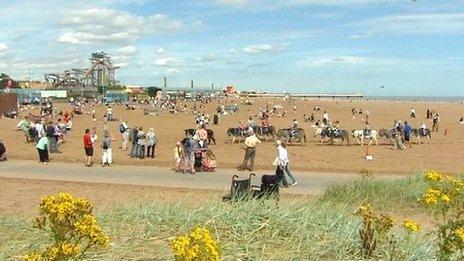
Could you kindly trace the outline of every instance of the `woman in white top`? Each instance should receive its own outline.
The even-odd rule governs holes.
[[[147,149],[147,157],[149,157],[154,158],[155,148],[157,141],[155,133],[153,128],[150,128],[146,135]]]

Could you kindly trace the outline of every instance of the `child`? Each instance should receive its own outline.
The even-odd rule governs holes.
[[[206,150],[208,151],[204,152],[204,156],[202,161],[203,169],[206,171],[214,171],[217,166],[217,163],[216,158],[212,151],[210,150]]]
[[[181,163],[182,163],[183,151],[183,147],[181,143],[177,141],[176,146],[174,149],[175,163],[175,171],[178,172],[180,171]]]

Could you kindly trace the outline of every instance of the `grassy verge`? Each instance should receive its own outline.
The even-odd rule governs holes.
[[[416,200],[420,195],[424,185],[419,177],[390,181],[360,180],[351,184],[334,186],[328,189],[321,197],[311,200],[298,200],[280,201],[277,206],[275,201],[252,201],[230,204],[220,202],[204,204],[196,208],[191,207],[187,201],[176,204],[161,204],[155,203],[134,205],[115,209],[105,213],[100,213],[99,218],[106,232],[110,235],[112,243],[108,249],[100,253],[91,253],[89,259],[122,260],[139,260],[144,259],[167,260],[171,259],[170,242],[176,235],[183,234],[196,225],[204,225],[210,228],[221,247],[223,260],[319,260],[362,259],[358,232],[360,227],[360,218],[352,214],[362,202],[368,201],[381,211],[397,212],[408,211],[416,204]],[[47,239],[43,233],[31,228],[31,221],[15,217],[0,216],[0,259],[16,259],[29,250],[46,243]],[[433,259],[432,247],[433,239],[424,232],[410,240],[400,240],[406,237],[401,228],[395,228],[395,238],[402,242],[394,246],[394,250],[386,248],[379,249],[378,258],[387,259],[391,256],[396,258],[422,260]],[[419,207],[412,211],[419,212]]]

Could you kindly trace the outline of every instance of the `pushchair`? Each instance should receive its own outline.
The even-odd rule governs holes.
[[[210,160],[209,162],[208,160],[207,151],[210,149],[196,149],[194,152],[194,167],[196,171],[205,172],[212,172],[216,169],[216,164],[212,165]]]
[[[279,192],[278,179],[276,175],[263,175],[261,179],[261,186],[251,185],[252,177],[256,175],[252,172],[247,179],[239,179],[239,176],[235,175],[232,178],[230,194],[222,197],[223,202],[247,200],[253,198],[258,199],[274,199],[279,200]]]

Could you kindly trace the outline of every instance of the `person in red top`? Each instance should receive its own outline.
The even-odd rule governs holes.
[[[93,155],[93,139],[89,129],[86,129],[84,134],[83,139],[85,154],[85,165],[90,167],[91,166],[92,166],[91,160]]]

